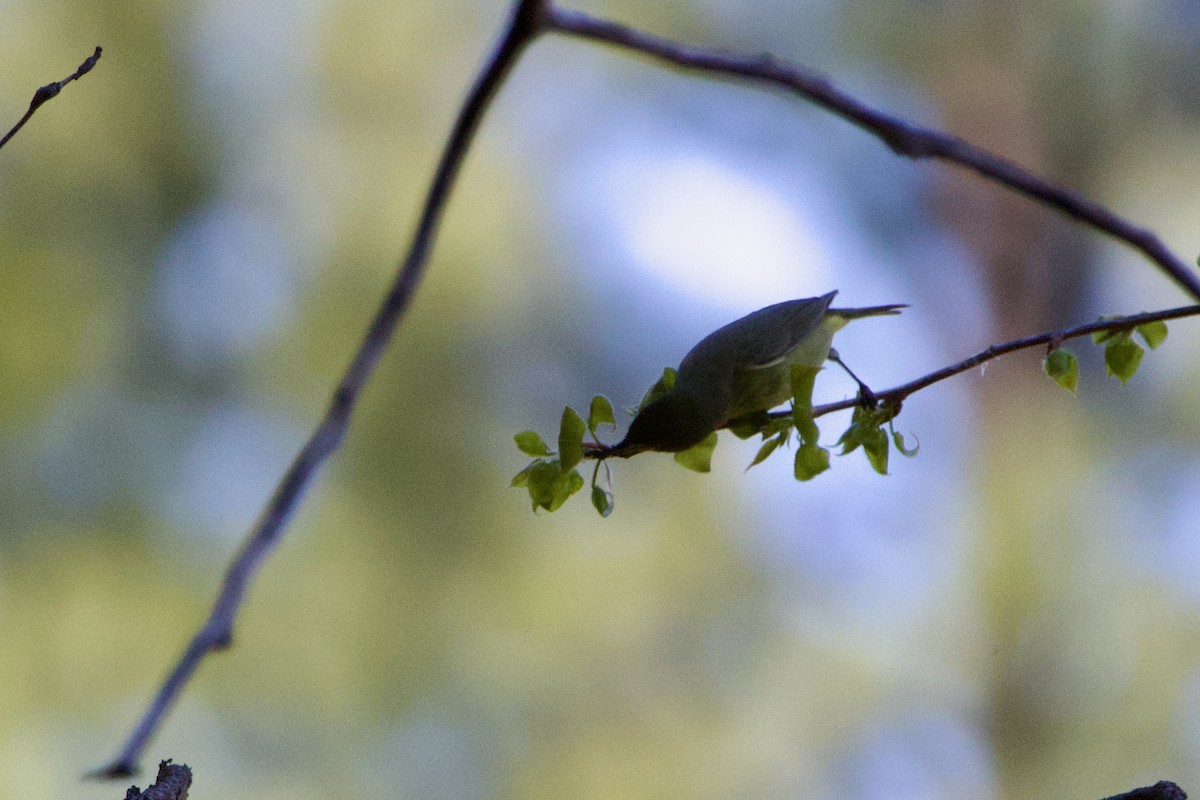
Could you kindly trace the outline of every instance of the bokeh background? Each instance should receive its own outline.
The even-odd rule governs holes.
[[[582,494],[556,515],[534,514],[508,481],[525,463],[510,437],[528,427],[552,437],[562,408],[604,392],[622,409],[708,330],[767,303],[839,289],[844,305],[910,302],[905,316],[857,323],[838,337],[841,354],[877,388],[912,378],[1003,339],[1187,300],[1134,253],[950,168],[906,163],[854,128],[782,95],[684,75],[582,42],[550,37],[531,48],[493,107],[463,172],[416,305],[363,399],[346,443],[249,594],[234,649],[209,659],[145,757],[190,763],[197,797],[261,798],[1096,798],[1166,777],[1200,790],[1200,327],[1182,320],[1125,389],[1104,374],[1098,351],[1083,343],[1078,397],[1042,376],[1039,353],[1022,353],[913,396],[898,424],[922,449],[880,478],[854,453],[812,484],[794,484],[786,453],[744,474],[756,446],[724,436],[712,475],[695,475],[654,454],[612,466],[617,512],[601,521]],[[67,74],[99,43],[106,51],[96,70],[42,109],[0,157],[0,798],[117,798],[125,787],[78,781],[110,758],[210,604],[226,562],[320,412],[396,265],[452,116],[508,13],[508,2],[2,0],[0,13],[0,128],[18,119],[35,87]],[[788,58],[824,72],[864,99],[997,150],[1152,227],[1186,260],[1200,252],[1200,5],[1195,0],[675,2],[579,2],[575,6],[679,39]],[[854,386],[830,370],[817,386],[820,399],[849,397]],[[844,417],[822,421],[832,442]]]

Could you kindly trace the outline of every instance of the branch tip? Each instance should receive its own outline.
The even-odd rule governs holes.
[[[101,56],[103,47],[96,46],[94,52],[82,62],[75,72],[63,79],[40,87],[36,90],[26,112],[21,118],[0,140],[0,147],[4,146],[28,121],[38,109],[46,102],[59,94],[64,86],[74,80],[78,79],[92,70]]]

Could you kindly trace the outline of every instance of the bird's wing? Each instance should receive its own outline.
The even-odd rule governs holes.
[[[684,358],[679,367],[679,377],[681,381],[710,374],[731,376],[735,370],[758,369],[776,365],[806,337],[818,328],[836,292],[830,292],[824,296],[783,302],[756,311],[717,330],[698,343]]]

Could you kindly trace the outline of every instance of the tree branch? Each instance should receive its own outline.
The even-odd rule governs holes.
[[[21,118],[0,140],[1,149],[26,123],[43,104],[59,94],[64,86],[72,81],[76,80],[91,71],[98,61],[102,53],[102,48],[97,46],[92,55],[85,59],[76,71],[62,80],[45,85],[37,89],[26,112]]]
[[[793,92],[878,137],[897,154],[913,159],[935,159],[952,163],[1057,210],[1123,242],[1144,254],[1195,299],[1200,301],[1200,278],[1164,245],[1155,233],[1135,224],[1082,195],[1036,175],[1017,164],[956,137],[906,121],[873,108],[838,89],[825,78],[767,55],[749,56],[687,45],[578,12],[555,8],[550,11],[549,27],[559,32],[628,49],[684,69],[733,77],[768,84]]]
[[[1187,795],[1181,787],[1171,781],[1160,781],[1152,786],[1143,787],[1103,799],[1105,800],[1187,800]]]
[[[875,393],[879,402],[890,401],[900,403],[912,394],[933,384],[970,370],[995,358],[1020,350],[1044,345],[1054,348],[1066,341],[1101,331],[1114,331],[1129,330],[1143,324],[1200,315],[1200,305],[1189,306],[1102,320],[1056,332],[1048,332],[990,346],[981,352],[898,387]],[[860,402],[855,398],[817,406],[813,410],[813,418],[837,411],[852,408]],[[772,418],[790,416],[790,412],[772,412]]]
[[[360,395],[411,302],[424,272],[448,198],[472,139],[489,104],[522,51],[544,28],[546,11],[544,0],[519,0],[506,31],[462,106],[435,172],[411,243],[392,285],[372,321],[351,362],[335,390],[325,416],[287,470],[259,520],[231,562],[210,615],[173,668],[117,757],[108,765],[92,774],[97,777],[117,778],[132,775],[142,751],[207,653],[231,645],[233,624],[251,579],[278,543],[298,505],[321,467],[339,448]]]
[[[137,786],[132,786],[126,793],[125,800],[186,800],[192,781],[192,773],[188,765],[173,765],[169,759],[160,763],[155,783],[144,791],[140,791]]]
[[[883,391],[874,391],[876,403],[891,402],[898,409],[900,404],[912,394],[938,382],[970,370],[998,357],[1020,350],[1045,345],[1052,349],[1060,346],[1062,342],[1100,332],[1130,330],[1147,323],[1200,315],[1200,305],[1189,306],[1101,320],[1060,331],[1043,333],[991,346],[979,353],[902,385]],[[862,401],[856,397],[813,407],[813,418],[856,407]],[[598,442],[584,442],[584,458],[604,460],[614,456],[614,446]],[[789,409],[767,413],[769,419],[783,419],[793,416]]]

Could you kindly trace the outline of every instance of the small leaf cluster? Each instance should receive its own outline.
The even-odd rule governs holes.
[[[512,486],[528,490],[533,510],[557,511],[569,498],[581,490],[585,483],[577,468],[585,456],[597,459],[591,481],[592,505],[603,518],[610,515],[614,506],[611,479],[604,457],[604,446],[598,443],[597,429],[602,425],[616,426],[611,403],[602,396],[593,397],[586,422],[572,407],[565,407],[560,424],[557,453],[536,433],[528,430],[513,437],[520,451],[536,459],[513,478]],[[747,469],[763,462],[782,446],[789,445],[794,431],[798,440],[792,471],[797,481],[808,481],[830,468],[831,451],[819,444],[820,432],[813,415],[812,392],[820,367],[792,366],[791,371],[792,413],[778,416],[759,411],[732,420],[727,427],[740,439],[762,436],[763,443]],[[891,442],[904,456],[916,456],[917,448],[907,448],[902,437],[890,427],[899,410],[899,403],[861,405],[853,414],[851,425],[838,441],[844,456],[861,447],[874,470],[886,475]],[[718,441],[718,432],[713,432],[700,444],[673,455],[676,464],[700,473],[710,472],[712,456]],[[656,383],[646,392],[633,414],[674,387],[677,373],[668,367]],[[584,446],[584,433],[590,433],[595,443]],[[599,483],[599,470],[604,465],[605,485]]]
[[[1124,385],[1134,375],[1142,360],[1145,350],[1134,338],[1135,333],[1151,350],[1155,349],[1164,342],[1169,331],[1164,321],[1155,321],[1129,328],[1115,328],[1092,333],[1093,343],[1105,345],[1106,375],[1117,377]],[[1074,393],[1077,389],[1078,379],[1078,365],[1076,356],[1069,350],[1060,346],[1051,349],[1044,362],[1044,368],[1047,375],[1065,389]]]
[[[605,424],[615,427],[615,420],[611,403],[604,397],[598,395],[592,399],[586,423],[572,407],[565,407],[561,418],[558,439],[558,452],[552,451],[540,435],[533,431],[525,431],[515,435],[514,440],[521,452],[536,459],[513,478],[511,486],[528,489],[533,511],[542,508],[552,512],[557,510],[584,486],[584,480],[577,468],[584,458],[583,436],[588,431],[595,439],[597,427]],[[601,462],[597,461],[592,477],[592,503],[601,516],[606,517],[612,512],[614,498],[611,491],[598,485],[597,480]]]
[[[518,449],[535,460],[513,478],[512,486],[527,489],[534,510],[556,511],[585,485],[577,466],[587,457],[597,460],[591,479],[591,504],[605,518],[613,512],[614,500],[606,455],[611,449],[598,442],[597,429],[604,424],[616,428],[612,405],[604,396],[593,397],[586,422],[571,406],[563,410],[555,453],[535,431],[525,431],[514,436]],[[815,420],[811,394],[821,367],[798,365],[791,367],[792,411],[786,415],[757,412],[731,420],[727,426],[739,439],[761,436],[763,442],[747,470],[763,462],[780,448],[789,445],[794,430],[798,441],[792,469],[797,481],[809,481],[830,468],[831,452],[819,444],[820,432]],[[850,425],[837,442],[843,456],[861,448],[873,470],[886,476],[892,446],[906,458],[917,455],[919,443],[909,448],[903,438],[892,425],[901,408],[898,400],[877,401],[872,397],[855,408]],[[1106,373],[1126,383],[1135,373],[1146,351],[1135,337],[1154,350],[1167,339],[1167,326],[1162,320],[1131,326],[1114,322],[1113,327],[1092,333],[1093,343],[1105,345]],[[1078,363],[1075,354],[1055,342],[1044,360],[1045,373],[1062,387],[1075,393],[1078,382]],[[719,435],[714,431],[704,441],[688,450],[674,454],[674,461],[687,469],[708,473]],[[668,367],[632,413],[673,389],[678,374]],[[605,486],[598,482],[601,465],[605,471]],[[584,435],[590,432],[594,442],[584,445]]]
[[[763,442],[747,470],[763,462],[781,447],[789,445],[794,430],[800,443],[793,461],[794,478],[800,481],[810,480],[830,468],[830,451],[819,444],[820,431],[813,416],[812,395],[816,377],[821,368],[795,364],[790,375],[793,403],[791,414],[784,416],[774,416],[764,412],[749,415],[733,420],[728,427],[738,438],[747,439],[759,434]]]
[[[830,450],[819,445],[820,432],[813,416],[812,394],[816,377],[821,368],[801,365],[791,367],[793,401],[792,414],[787,417],[769,417],[759,430],[750,430],[749,435],[761,434],[764,442],[749,467],[760,463],[788,442],[793,428],[797,433],[800,443],[794,458],[793,473],[797,481],[808,481],[829,469],[831,464]],[[908,448],[902,436],[892,429],[892,422],[900,410],[898,402],[861,403],[853,413],[850,427],[844,432],[837,443],[843,449],[838,455],[847,455],[861,447],[873,469],[886,476],[891,441],[904,456],[914,457],[919,447]],[[735,435],[743,435],[747,430],[734,428]]]
[[[873,469],[882,476],[888,474],[889,449],[893,443],[898,452],[907,457],[914,457],[919,451],[919,441],[910,448],[906,445],[903,435],[896,431],[892,424],[898,410],[893,405],[885,403],[873,408],[858,406],[853,413],[851,425],[842,436],[838,443],[843,449],[840,455],[846,455],[861,447]],[[886,434],[883,428],[886,424],[888,430]]]

